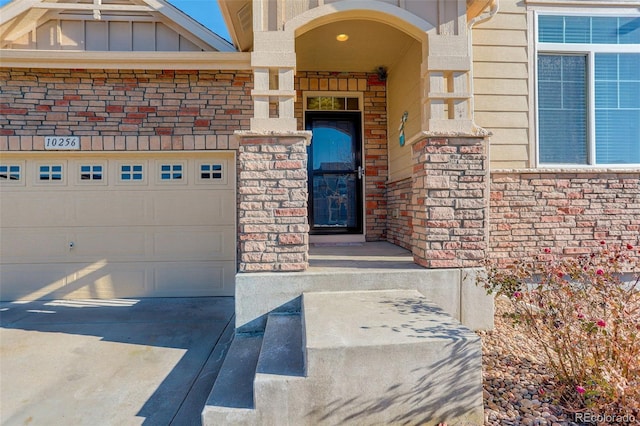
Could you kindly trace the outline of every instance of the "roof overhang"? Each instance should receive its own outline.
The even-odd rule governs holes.
[[[251,70],[250,53],[234,52],[114,52],[65,51],[22,50],[14,49],[1,49],[0,54],[2,67],[37,68],[112,69],[151,69],[174,70]]]
[[[253,5],[251,0],[217,0],[219,5],[220,10],[232,40],[237,49],[241,51],[250,51],[253,46]]]
[[[497,6],[498,0],[467,0],[467,22],[470,22],[482,14],[485,10],[489,9],[493,9]]]

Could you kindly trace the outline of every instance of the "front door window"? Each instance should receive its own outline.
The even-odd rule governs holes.
[[[313,132],[311,145],[308,150],[310,210],[311,232],[315,234],[354,233],[362,233],[361,144],[360,113],[342,112],[307,112],[306,120],[307,128]]]

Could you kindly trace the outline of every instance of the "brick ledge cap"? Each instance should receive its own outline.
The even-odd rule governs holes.
[[[584,167],[574,168],[550,168],[545,168],[501,169],[494,169],[490,170],[490,174],[596,174],[600,173],[607,174],[636,174],[640,173],[640,168],[588,168]]]
[[[238,137],[246,139],[253,138],[275,137],[282,138],[305,138],[307,145],[309,145],[311,140],[312,135],[312,131],[262,131],[242,130],[238,130],[233,133]]]
[[[426,138],[485,138],[489,137],[494,134],[490,131],[480,127],[475,127],[471,132],[455,131],[423,131],[419,132],[412,137],[408,139],[407,144],[411,145],[417,142]]]

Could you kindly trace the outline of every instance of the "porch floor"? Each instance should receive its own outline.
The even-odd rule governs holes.
[[[412,252],[390,243],[382,241],[380,242],[352,243],[311,243],[309,249],[309,267],[306,272],[356,272],[363,269],[371,270],[380,269],[404,269],[419,270],[423,268],[413,262]]]

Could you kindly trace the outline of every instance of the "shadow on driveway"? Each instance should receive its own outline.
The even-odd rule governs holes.
[[[233,297],[205,297],[198,298],[119,299],[111,300],[68,300],[0,303],[0,423],[4,425],[72,424],[77,425],[200,425],[200,414],[233,336]]]

